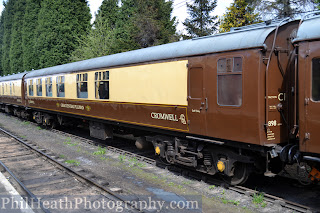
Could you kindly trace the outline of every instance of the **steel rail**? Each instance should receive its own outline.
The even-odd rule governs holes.
[[[135,209],[141,212],[141,209],[131,204],[129,200],[126,200],[121,196],[108,189],[102,185],[99,185],[101,184],[95,182],[89,178],[85,177],[85,176],[80,174],[76,171],[73,169],[66,166],[42,151],[30,145],[16,136],[12,134],[4,129],[0,127],[0,132],[2,132],[11,137],[22,144],[28,147],[34,151],[45,157],[50,160],[56,164],[60,166],[67,171],[80,178],[86,181],[92,185],[93,185],[101,190],[106,192],[116,198],[125,203],[126,203],[134,209]],[[136,198],[131,198],[135,200],[136,200],[137,196],[134,197]]]
[[[289,209],[296,211],[296,212],[309,213],[313,212],[313,210],[309,207],[303,205],[290,201],[268,194],[263,193],[264,197],[264,200],[271,203],[277,203],[282,206]],[[257,194],[261,193],[261,192],[241,186],[231,186],[233,187],[229,187],[229,189],[239,193],[245,194],[249,196],[254,196],[252,195]]]
[[[64,132],[59,130],[53,129],[52,128],[52,132],[61,134],[65,136],[72,137],[74,138],[93,145],[99,144],[99,146],[102,146],[108,150],[108,151],[122,155],[124,155],[128,157],[135,158],[138,160],[151,165],[156,165],[156,160],[140,155],[134,153],[121,149],[108,145],[96,142],[95,142],[92,140],[85,138],[69,133]]]
[[[7,172],[10,174],[10,175],[15,181],[23,190],[31,200],[35,201],[35,202],[40,204],[40,206],[41,210],[45,213],[50,213],[50,211],[48,209],[44,208],[43,203],[27,188],[25,184],[23,184],[7,166],[0,160],[1,167]],[[33,208],[32,210],[34,210]],[[2,132],[2,129],[1,130]]]
[[[293,202],[268,194],[264,193],[263,192],[265,200],[270,203],[277,203],[282,206],[295,211],[297,212],[306,213],[310,213],[314,211],[310,208],[306,206]],[[151,163],[148,164],[156,165],[156,160],[144,157],[121,149],[106,145],[105,147],[110,151],[119,154],[124,154],[129,157],[133,156],[137,158],[138,160],[141,158],[149,159],[147,160]],[[231,186],[229,185],[225,187],[237,193],[245,194],[251,196],[252,195],[262,193],[255,190],[241,186]],[[94,145],[98,144],[92,140],[76,135],[58,130],[52,130],[53,132],[61,134],[70,137],[72,137],[93,145]],[[224,185],[223,183],[218,181],[217,184],[222,186]],[[185,171],[190,169],[183,168]],[[98,145],[102,145],[104,144],[100,144]],[[149,162],[143,161],[147,163]],[[169,166],[173,166],[175,165],[171,165]]]

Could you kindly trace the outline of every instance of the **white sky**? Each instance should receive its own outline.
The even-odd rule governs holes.
[[[174,0],[174,8],[173,13],[172,15],[177,17],[177,21],[179,22],[177,29],[178,31],[182,31],[183,27],[182,23],[188,16],[187,11],[186,2],[190,3],[193,0]],[[217,6],[215,9],[213,14],[220,16],[222,16],[224,12],[225,13],[227,6],[228,8],[233,1],[234,0],[218,0],[217,2]],[[93,18],[95,13],[98,10],[103,0],[88,0],[88,1]],[[2,11],[3,7],[3,0],[0,0],[0,12]]]

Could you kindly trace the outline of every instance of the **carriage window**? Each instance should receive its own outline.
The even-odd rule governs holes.
[[[63,76],[58,76],[56,80],[57,84],[56,82],[57,92],[57,97],[65,97],[65,77]]]
[[[38,96],[42,96],[42,79],[37,79],[36,84],[37,97]]]
[[[106,72],[96,72],[95,75],[95,95],[96,99],[109,99],[109,71],[104,71]]]
[[[50,78],[46,78],[45,82],[46,86],[46,96],[48,97],[52,97],[52,77],[48,77]]]
[[[320,58],[314,58],[312,61],[312,100],[315,101],[320,101]]]
[[[88,79],[88,74],[86,73],[84,74],[77,74],[77,97],[80,98],[88,98],[88,81],[87,83]]]
[[[10,83],[10,95],[12,95],[12,83]]]
[[[33,80],[29,80],[29,85],[28,83],[29,91],[29,96],[33,96]]]
[[[15,83],[13,83],[12,88],[12,92],[14,96],[15,94]]]
[[[233,58],[229,58],[219,59],[217,64],[218,68],[217,76],[218,100],[218,104],[224,106],[241,106],[242,102],[242,57],[235,57]]]

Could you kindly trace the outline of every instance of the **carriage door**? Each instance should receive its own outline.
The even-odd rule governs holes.
[[[304,140],[302,145],[304,146],[306,152],[320,153],[319,139],[320,137],[320,77],[320,56],[318,52],[318,55],[312,54],[312,50],[313,48],[316,54],[316,50],[310,44],[310,56],[305,59],[307,64],[306,63],[305,92],[304,99],[305,105],[305,127]],[[317,44],[313,46],[318,46]]]
[[[206,123],[205,119],[207,108],[207,99],[205,98],[204,79],[204,72],[202,67],[190,67],[189,69],[188,82],[188,111],[189,129],[191,133],[200,134],[205,134],[206,132]]]
[[[26,73],[22,78],[21,85],[21,97],[22,105],[26,105],[27,89],[27,84],[25,78]]]

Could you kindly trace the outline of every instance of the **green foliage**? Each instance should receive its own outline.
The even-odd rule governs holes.
[[[3,46],[4,29],[4,21],[3,10],[0,18],[0,76],[4,75],[4,72],[2,68],[2,57],[3,51],[1,47]]]
[[[10,74],[11,72],[10,60],[10,56],[11,34],[14,16],[14,7],[15,1],[13,0],[9,0],[3,5],[5,6],[2,14],[3,18],[3,33],[2,52],[2,58],[1,62],[3,73],[4,74]]]
[[[262,193],[256,193],[253,195],[253,200],[251,201],[255,204],[259,204],[263,203],[264,199],[264,194]]]
[[[35,46],[38,35],[35,30],[37,28],[38,24],[38,14],[40,10],[41,0],[26,0],[26,5],[25,12],[23,20],[22,39],[23,61],[23,68],[24,70],[28,70],[37,69],[39,65],[38,64],[38,57],[39,57],[36,51]]]
[[[77,143],[73,143],[72,144],[71,139],[69,136],[63,143],[66,145],[73,147],[71,146],[76,146],[79,144]]]
[[[116,23],[117,18],[119,15],[119,11],[118,0],[104,0],[98,11],[94,24],[94,26],[87,35],[84,35],[78,39],[79,45],[72,54],[71,57],[72,61],[76,61],[88,59],[117,53],[117,49],[115,33]]]
[[[76,160],[66,160],[65,163],[77,166],[81,165],[80,164],[80,162]]]
[[[222,199],[221,197],[222,203],[227,204],[232,204],[236,206],[237,206],[241,203],[239,201],[231,200],[229,200],[224,197]]]
[[[247,0],[247,2],[262,14],[267,14],[267,19],[278,18],[293,17],[300,13],[312,10],[316,3],[315,0],[272,0],[274,1],[266,0]]]
[[[188,11],[190,18],[187,18],[183,24],[185,26],[188,33],[187,35],[184,35],[184,38],[192,38],[210,35],[214,33],[217,29],[217,20],[216,22],[217,17],[210,14],[215,8],[217,5],[217,0],[194,0],[194,3],[192,4],[187,3]]]
[[[246,0],[235,0],[228,9],[226,13],[226,14],[223,15],[223,19],[220,21],[221,23],[219,32],[228,32],[233,27],[240,27],[260,22],[259,18],[259,14],[255,13],[253,8],[249,6]]]
[[[126,51],[162,44],[177,41],[179,37],[175,34],[176,28],[176,24],[175,17],[171,18],[171,14],[173,9],[172,0],[152,0],[148,1],[140,0],[121,0],[122,6],[119,5],[120,0],[104,0],[97,14],[96,20],[92,28],[90,24],[91,14],[86,0],[7,0],[4,4],[5,6],[0,19],[0,60],[1,66],[0,71],[0,75],[21,72],[27,70],[43,68],[80,60]]]
[[[175,17],[171,18],[171,14],[173,9],[172,1],[158,0],[151,0],[147,1],[141,0],[124,0],[121,8],[120,9],[120,14],[119,19],[117,23],[117,41],[119,38],[118,46],[121,51],[131,50],[136,49],[143,48],[172,42],[179,40],[175,33],[176,29],[175,25],[176,25]]]
[[[115,36],[115,32],[109,28],[109,26],[100,19],[98,19],[95,24],[95,28],[91,29],[88,35],[84,35],[79,39],[78,40],[79,46],[73,51],[71,55],[71,59],[72,61],[76,61],[88,59],[107,55],[112,54],[116,52]]]
[[[11,73],[14,73],[23,72],[23,60],[22,39],[22,35],[23,19],[25,11],[26,0],[15,0],[14,7],[14,14],[12,26],[11,31],[11,39],[10,50],[9,54],[10,62]]]
[[[123,0],[119,15],[117,22],[117,28],[115,29],[115,33],[117,45],[117,49],[121,52],[129,51],[130,50],[139,49],[138,45],[135,41],[134,36],[136,32],[134,24],[134,16],[137,12],[137,9],[135,3],[138,0]]]
[[[215,188],[215,185],[210,185],[212,186],[209,186],[210,191],[211,190]]]
[[[99,9],[96,16],[95,23],[94,22],[95,26],[98,20],[99,21],[107,25],[112,29],[114,29],[116,26],[117,19],[120,11],[119,4],[119,0],[104,0],[99,8]]]
[[[90,24],[91,14],[86,0],[43,0],[41,3],[41,8],[39,12],[38,26],[37,29],[38,38],[36,41],[36,51],[39,56],[39,67],[41,68],[48,67],[69,62],[71,53],[75,50],[78,45],[79,37],[86,34],[90,28]]]
[[[106,148],[104,148],[98,147],[98,150],[93,153],[93,155],[102,155],[106,154]]]
[[[124,155],[119,155],[119,158],[120,162],[124,162],[126,158],[126,156]]]
[[[88,36],[84,36],[79,39],[80,46],[72,53],[72,60],[75,61],[123,52],[176,41],[179,39],[175,34],[175,17],[171,19],[172,7],[172,1],[158,0],[142,1],[144,0],[123,0],[120,8],[118,0],[104,0],[98,11],[94,25]]]
[[[320,11],[320,0],[316,0],[315,2],[317,6],[317,7]]]
[[[136,28],[137,32],[134,40],[138,43],[141,48],[172,42],[175,38],[174,37],[176,29],[175,28],[175,16],[172,20],[170,17],[172,10],[172,1],[158,0],[154,0],[146,1],[138,0],[136,4],[137,6],[137,12],[134,17],[135,19],[133,23]]]

